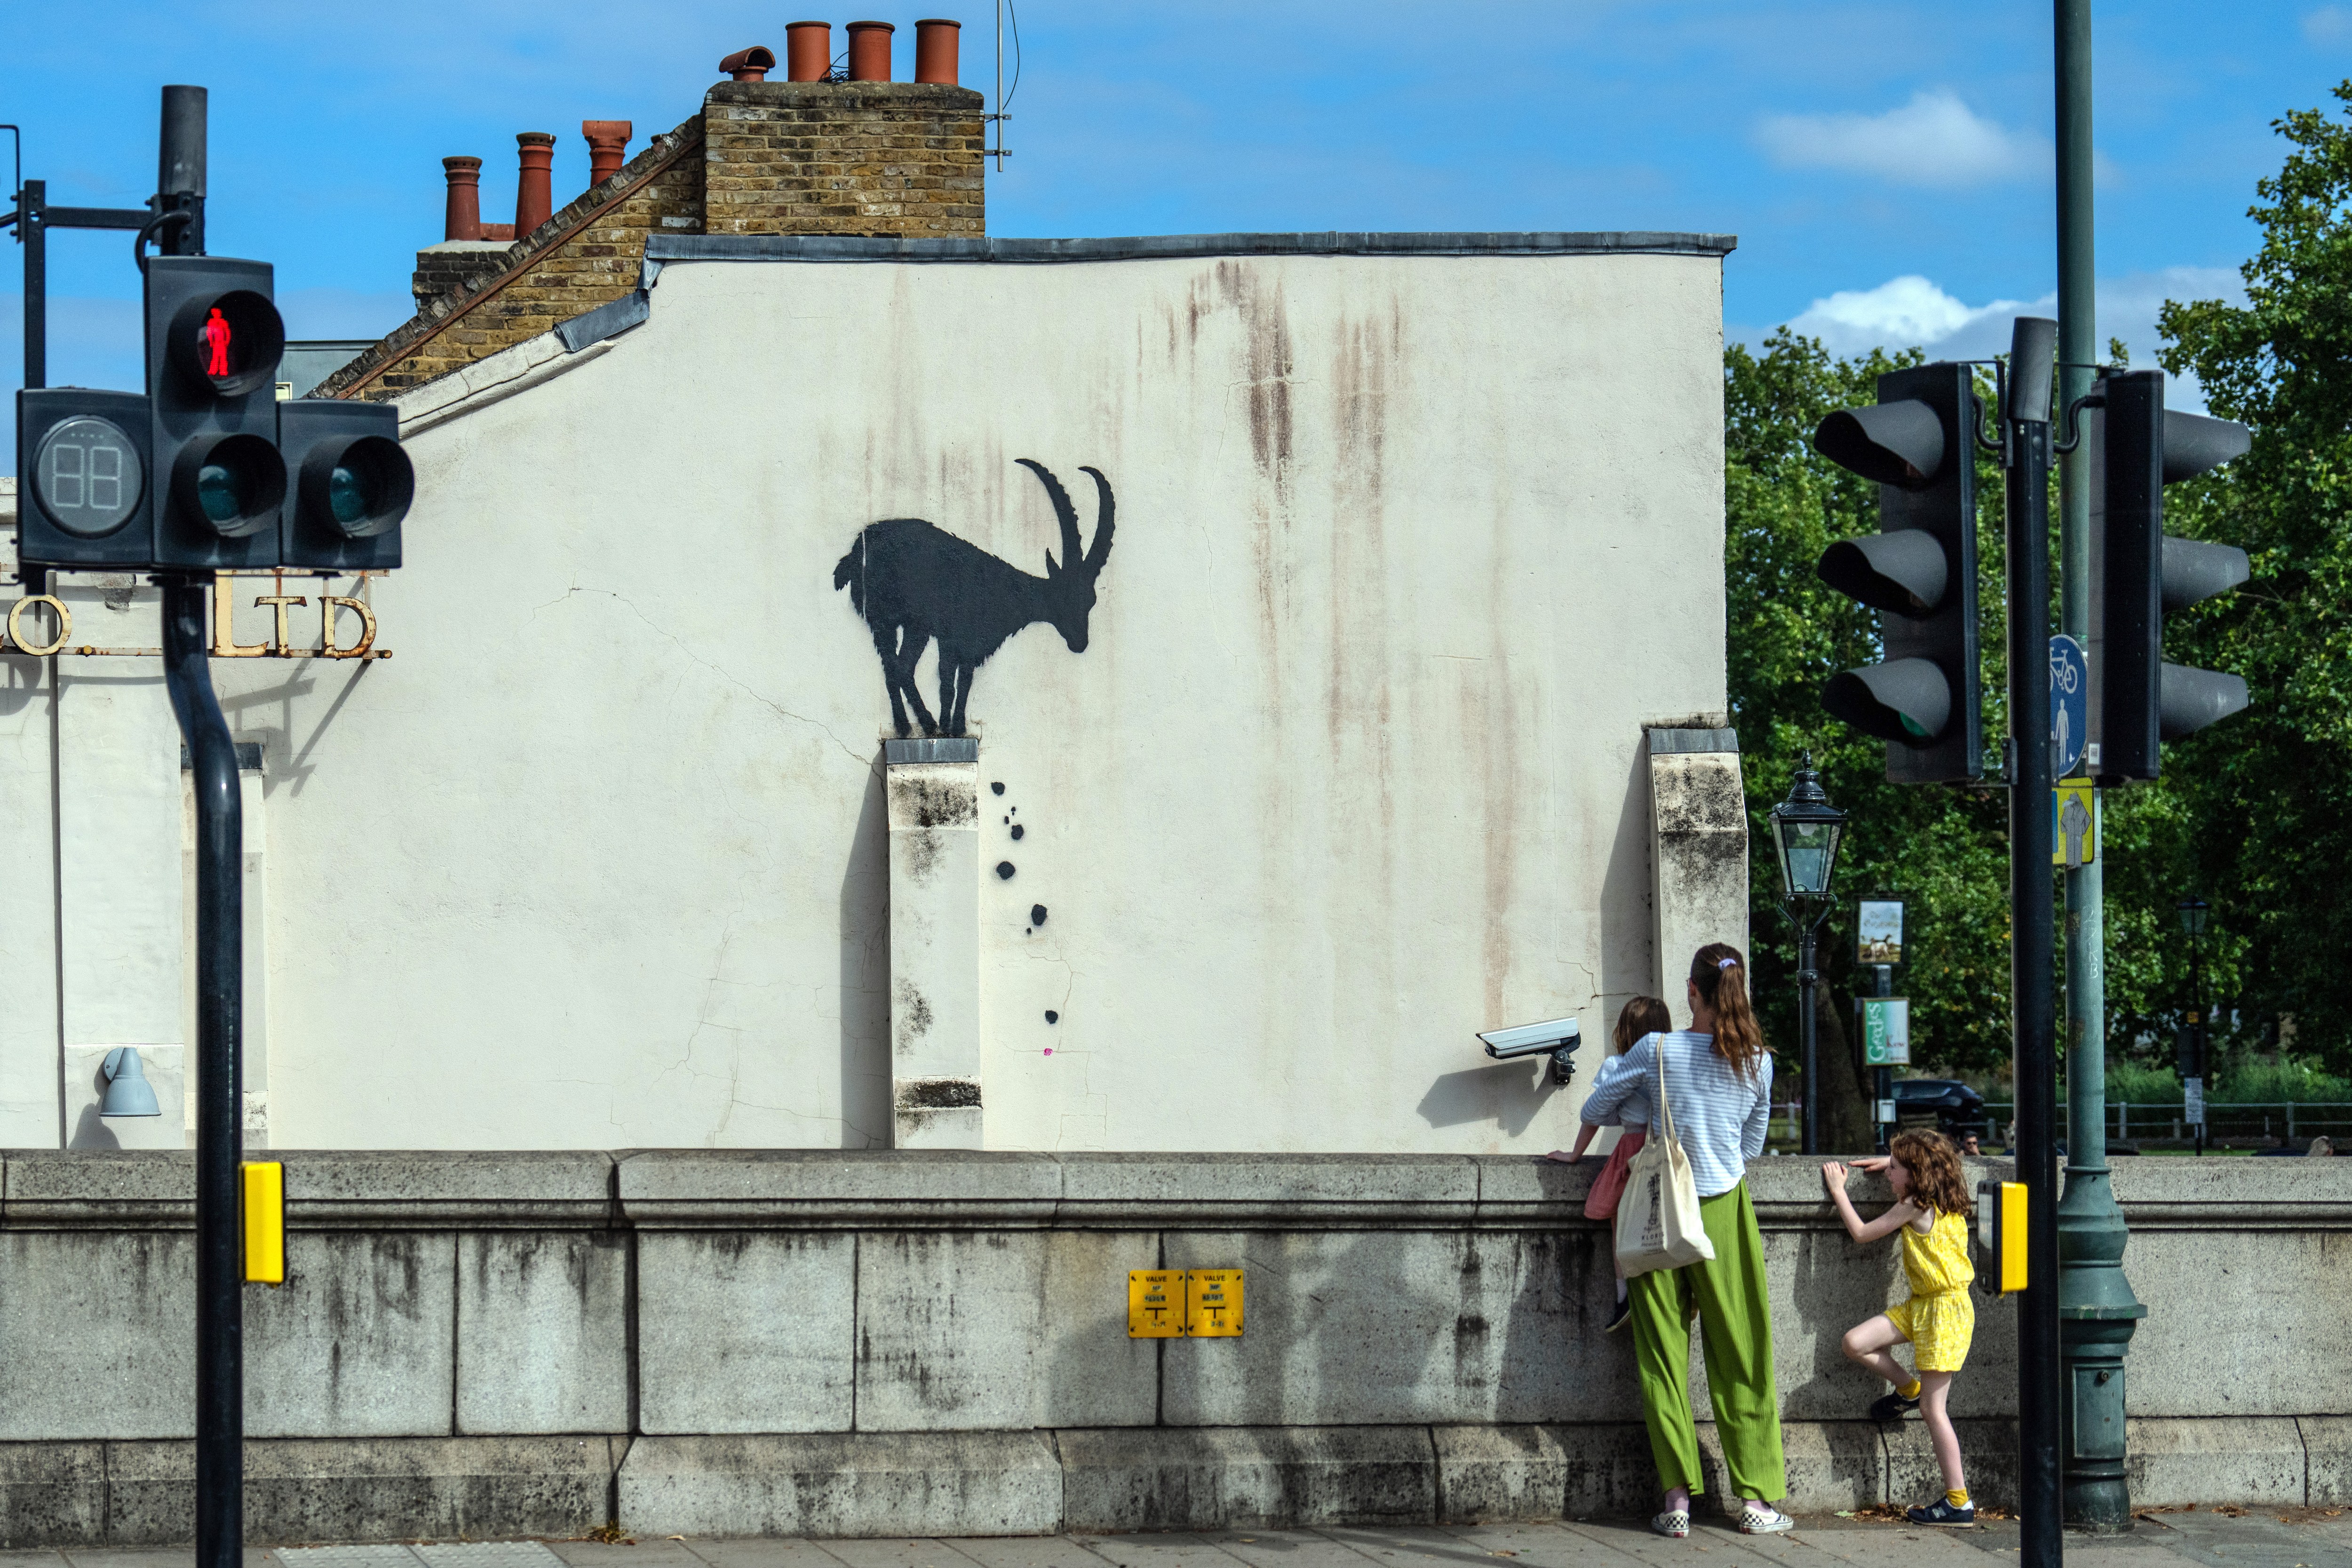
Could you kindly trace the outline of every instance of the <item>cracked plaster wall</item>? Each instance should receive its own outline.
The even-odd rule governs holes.
[[[878,753],[889,710],[872,642],[829,573],[861,525],[919,515],[1034,574],[1057,538],[1045,494],[1013,459],[1101,468],[1118,488],[1118,530],[1082,655],[1033,625],[979,668],[970,701],[982,794],[976,978],[991,1148],[1534,1151],[1566,1143],[1591,1063],[1560,1093],[1532,1065],[1487,1063],[1472,1031],[1575,1012],[1597,1047],[1619,1003],[1655,977],[1643,724],[1724,710],[1718,261],[1629,254],[1531,258],[1275,257],[1044,265],[671,263],[653,291],[650,319],[570,372],[421,432],[404,568],[371,587],[388,662],[225,660],[215,667],[237,738],[265,742],[271,1142],[283,1147],[866,1146],[891,1132],[889,862]]]

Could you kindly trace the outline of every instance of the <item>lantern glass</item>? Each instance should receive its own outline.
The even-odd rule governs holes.
[[[2184,932],[2193,937],[2202,936],[2206,927],[2210,908],[2203,900],[2193,898],[2180,902],[2179,909]]]
[[[1784,890],[1790,897],[1821,897],[1829,894],[1843,824],[1833,820],[1810,820],[1788,816],[1776,816],[1773,826],[1779,849]]]

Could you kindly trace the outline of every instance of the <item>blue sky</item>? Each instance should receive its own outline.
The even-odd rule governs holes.
[[[1230,230],[1666,228],[1737,233],[1724,283],[1727,334],[1749,341],[1791,320],[1842,350],[1917,342],[1954,354],[2005,345],[2008,317],[2045,301],[2054,283],[2049,0],[1973,5],[1701,0],[1660,4],[1114,4],[1022,0],[1023,67],[1005,173],[990,174],[989,227],[1001,236],[1062,236]],[[557,205],[586,184],[583,118],[633,120],[643,141],[690,117],[720,55],[754,42],[782,51],[784,12],[750,5],[410,0],[397,5],[0,0],[0,119],[26,126],[25,165],[59,204],[135,205],[152,186],[158,87],[190,80],[212,88],[210,248],[273,260],[291,336],[373,337],[407,317],[414,250],[440,237],[441,155],[482,155],[485,216],[511,212],[516,131],[557,132]],[[2161,300],[2231,294],[2254,236],[2244,211],[2284,151],[2269,122],[2352,76],[2352,4],[2095,5],[2102,335],[2122,335],[2147,364]],[[51,382],[131,386],[138,379],[137,279],[121,233],[51,237]],[[925,0],[965,22],[965,84],[987,87],[993,14],[972,0]],[[19,381],[17,258],[0,239],[0,372]],[[910,70],[913,19],[882,9],[899,26],[900,72]]]

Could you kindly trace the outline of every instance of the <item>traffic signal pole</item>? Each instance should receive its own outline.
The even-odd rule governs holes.
[[[206,584],[194,576],[163,579],[163,646],[167,691],[192,763],[196,836],[197,1194],[196,1568],[238,1568],[242,1561],[243,1251],[240,1230],[242,933],[240,787],[233,741],[210,678]]]
[[[2128,1230],[2113,1195],[2105,1149],[2104,1021],[2103,847],[2088,862],[2065,871],[2064,944],[2068,1152],[2063,1196],[2056,1212],[2061,1329],[2064,1522],[2105,1534],[2129,1530],[2124,1355],[2145,1306],[2137,1300],[2122,1268]],[[2069,409],[2094,389],[2093,365],[2100,359],[2095,321],[2091,26],[2089,0],[2055,0],[2060,410]],[[2062,628],[2087,648],[2093,638],[2091,505],[2093,444],[2085,439],[2063,456],[2061,470]],[[2099,841],[2094,794],[2095,846]]]
[[[2058,1568],[2062,1561],[2059,1262],[2055,1231],[2056,1134],[2054,976],[2053,795],[2051,770],[2049,651],[2049,487],[2054,322],[2021,317],[2015,322],[2003,413],[2006,472],[2011,889],[2017,1172],[2028,1188],[2028,1279],[2019,1322],[2021,1562],[2023,1568]]]
[[[242,831],[240,786],[233,741],[211,679],[208,593],[224,591],[205,573],[163,575],[164,664],[169,698],[190,758],[194,784],[196,848],[196,1226],[197,1231],[195,1568],[242,1568],[243,1352],[241,1194]],[[205,90],[195,87],[164,88],[156,214],[186,214],[185,221],[159,225],[159,247],[164,255],[202,256],[206,152]]]

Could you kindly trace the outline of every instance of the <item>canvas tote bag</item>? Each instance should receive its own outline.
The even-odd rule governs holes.
[[[1692,1169],[1675,1133],[1665,1090],[1664,1035],[1654,1045],[1656,1076],[1655,1114],[1648,1141],[1631,1159],[1615,1223],[1615,1255],[1619,1271],[1625,1278],[1715,1258],[1712,1246],[1705,1233]]]

